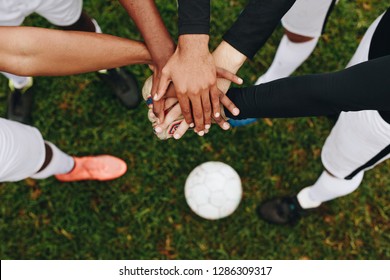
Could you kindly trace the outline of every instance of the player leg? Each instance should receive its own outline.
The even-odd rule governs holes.
[[[316,208],[324,202],[346,195],[354,191],[360,184],[363,178],[364,171],[372,168],[390,157],[390,116],[385,112],[367,111],[359,112],[343,112],[326,141],[322,153],[322,161],[326,170],[321,175],[315,184],[303,189],[294,197],[283,197],[270,200],[259,206],[258,213],[260,217],[272,223],[283,224],[295,222],[306,209]],[[381,15],[368,29],[348,66],[354,65],[367,60],[390,54],[390,43],[386,40],[390,25],[390,14],[389,9],[385,14]]]
[[[298,0],[286,14],[282,19],[282,24],[285,29],[285,34],[280,43],[273,61],[267,72],[258,79],[255,84],[266,83],[277,79],[286,77],[292,74],[310,55],[313,51],[324,29],[328,17],[336,2],[335,0]]]
[[[0,170],[0,182],[17,181],[30,177],[37,179],[43,179],[56,174],[57,179],[64,181],[95,180],[109,180],[117,178],[123,175],[126,171],[126,164],[120,159],[108,155],[91,157],[72,157],[59,150],[54,144],[44,141],[41,134],[36,128],[5,119],[0,118],[0,160],[2,168]]]
[[[49,1],[42,1],[36,11],[39,14],[55,25],[65,30],[71,30],[93,32],[102,33],[102,31],[96,20],[93,19],[86,14],[82,9],[83,0],[51,0]],[[138,106],[141,101],[140,93],[138,88],[138,84],[135,76],[123,68],[119,68],[115,69],[111,69],[98,72],[99,77],[108,84],[115,94],[127,108],[132,109]]]
[[[272,199],[261,204],[258,208],[258,213],[261,218],[269,222],[279,224],[288,224],[295,223],[307,209],[312,209],[318,207],[324,202],[338,198],[349,194],[358,188],[363,178],[364,171],[372,168],[389,157],[390,149],[390,124],[383,119],[378,111],[362,111],[358,112],[343,112],[332,130],[325,143],[322,152],[322,161],[325,168],[318,180],[311,186],[304,188],[295,197],[283,197]]]
[[[282,19],[282,24],[285,30],[285,33],[279,45],[273,61],[266,73],[259,77],[255,84],[256,85],[269,82],[278,79],[286,77],[292,74],[310,55],[313,51],[325,27],[327,19],[337,0],[297,0],[295,3]],[[228,120],[233,127],[242,126],[255,122],[255,118],[240,120]]]
[[[32,77],[24,77],[2,72],[9,80],[9,88],[7,114],[7,118],[13,120],[27,124],[31,124],[31,116],[33,96],[31,87],[33,83]],[[32,11],[29,3],[27,4],[22,0],[15,0],[13,1],[0,1],[0,26],[19,26],[24,20],[26,15],[30,14]]]

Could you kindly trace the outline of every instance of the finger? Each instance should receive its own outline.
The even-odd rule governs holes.
[[[228,111],[229,111],[235,116],[239,115],[240,111],[239,110],[231,100],[225,95],[222,95],[220,99],[221,102]]]
[[[149,108],[152,108],[153,106],[153,99],[151,93],[151,89],[152,89],[154,84],[153,82],[154,76],[152,76],[147,79],[146,79],[142,88],[142,96],[146,103]]]
[[[211,125],[211,110],[210,95],[208,92],[204,92],[202,96],[202,101],[203,113],[204,119],[205,129],[210,129]]]
[[[178,97],[176,96],[176,92],[173,84],[171,83],[169,86],[165,95],[166,98],[170,98],[170,97],[174,98]]]
[[[161,122],[163,121],[164,115],[163,110],[164,106],[164,102],[163,100],[155,101],[154,98],[157,92],[157,88],[160,80],[157,74],[155,73],[153,76],[153,81],[150,94],[151,94],[153,102],[152,108],[155,115],[159,120]]]
[[[218,123],[218,125],[221,129],[226,130],[230,129],[230,125],[227,121],[223,119],[221,115],[219,116],[221,117],[215,118],[214,116],[214,120],[217,125]]]
[[[169,110],[173,108],[177,103],[178,105],[178,99],[176,98],[166,98],[165,101],[165,105],[164,110],[166,114],[167,114]]]
[[[152,110],[153,108],[153,113],[155,114],[158,119],[158,123],[162,123],[164,121],[165,115],[164,109],[165,105],[165,99],[160,99],[162,100],[155,101],[154,99],[153,104]]]
[[[160,133],[167,129],[170,124],[175,121],[180,117],[181,117],[181,111],[180,106],[181,105],[177,104],[172,107],[172,108],[167,114],[164,120],[164,122],[156,126],[155,129],[156,133]]]
[[[193,119],[191,114],[191,110],[190,101],[186,95],[178,93],[177,97],[179,102],[182,113],[185,120],[190,127],[194,127]]]
[[[184,121],[182,121],[178,128],[176,130],[173,136],[176,140],[180,139],[186,132],[189,128],[189,125]]]
[[[243,82],[243,80],[235,74],[225,69],[217,67],[217,74],[218,78],[223,78],[228,80],[239,85],[241,85]]]
[[[165,70],[165,67],[162,71],[162,74],[159,81],[157,88],[157,92],[154,96],[154,100],[157,101],[161,99],[164,95],[166,92],[168,87],[171,82],[171,78],[169,72],[169,70]]]
[[[212,87],[210,92],[213,111],[213,117],[216,118],[220,117],[220,98],[222,97],[223,93],[219,90],[217,86],[216,85]]]
[[[195,98],[191,99],[192,111],[193,116],[195,125],[195,129],[199,136],[203,136],[204,134],[204,116],[203,112],[201,96],[205,95],[203,94],[208,94],[208,89],[201,94],[202,95],[197,95]]]
[[[152,124],[153,126],[156,122],[157,123],[158,118],[155,116],[151,108],[150,110],[149,108],[148,113],[148,118],[149,120]]]

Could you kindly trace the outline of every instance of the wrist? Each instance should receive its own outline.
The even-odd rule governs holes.
[[[222,41],[215,51],[213,52],[213,56],[217,67],[223,68],[230,71],[231,72],[235,73],[239,70],[246,60],[247,57],[241,53],[225,41]]]
[[[168,44],[165,44],[163,48],[160,48],[158,52],[151,52],[153,63],[156,67],[157,69],[161,69],[163,68],[174,53],[176,48],[176,46],[173,41]]]
[[[209,52],[208,43],[209,45],[209,35],[203,34],[187,34],[179,36],[178,43],[178,50],[185,52],[189,50],[191,50],[191,52],[202,52],[206,51]]]
[[[170,42],[163,45],[165,47],[160,48],[159,52],[155,54],[155,61],[158,66],[164,67],[170,58],[174,53],[176,49],[176,44],[172,41],[170,41]]]

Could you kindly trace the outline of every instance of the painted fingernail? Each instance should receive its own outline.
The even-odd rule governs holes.
[[[162,128],[160,127],[156,127],[155,129],[156,133],[161,133],[162,132]]]
[[[192,123],[189,125],[192,129],[194,127],[194,123]]]
[[[234,108],[233,111],[233,115],[237,116],[237,114],[238,116],[240,112],[238,108]]]
[[[215,112],[215,116],[217,119],[220,115],[221,114],[217,112],[216,114]]]
[[[243,79],[239,78],[238,77],[238,81],[241,85],[243,83]]]
[[[210,129],[211,125],[207,124],[206,126],[205,124],[205,128],[206,130]]]
[[[227,122],[223,124],[223,129],[228,130],[230,127],[229,122],[228,124]]]
[[[204,136],[204,131],[201,131],[197,134],[200,136]]]
[[[155,100],[159,99],[158,98],[158,94],[156,93],[153,98]]]
[[[180,134],[174,134],[173,136],[175,140],[176,138],[176,140],[180,139],[181,135],[180,137]]]

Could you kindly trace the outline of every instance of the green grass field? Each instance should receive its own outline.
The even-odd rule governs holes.
[[[93,74],[54,78],[41,77],[35,79],[35,100],[34,123],[46,138],[71,155],[82,155],[108,153],[124,158],[130,170],[121,178],[111,182],[58,183],[54,178],[38,181],[29,179],[21,182],[0,184],[0,259],[390,259],[390,163],[384,163],[367,173],[359,189],[351,195],[325,204],[294,227],[278,227],[259,220],[255,213],[256,205],[265,199],[279,195],[295,194],[302,188],[313,183],[322,171],[320,156],[321,148],[333,124],[326,118],[279,119],[259,120],[256,124],[224,132],[215,126],[203,139],[190,132],[180,141],[161,141],[154,137],[147,115],[146,104],[132,111],[124,109],[108,88]],[[389,0],[353,1],[342,0],[331,15],[326,31],[313,55],[294,75],[340,70],[347,64],[365,31],[372,21],[390,5]],[[222,161],[232,166],[241,175],[244,191],[243,199],[237,211],[230,217],[217,221],[206,221],[194,215],[185,202],[183,190],[186,177],[195,166],[209,160]],[[140,40],[135,26],[116,0],[85,0],[85,10],[98,21],[106,33]],[[213,0],[211,48],[220,42],[222,35],[234,21],[247,0]],[[280,27],[252,62],[250,61],[238,72],[248,86],[269,67],[282,32]],[[172,36],[177,37],[175,0],[158,0],[158,5]],[[127,67],[138,76],[140,85],[151,73],[147,66]],[[33,14],[24,25],[51,26],[44,20]],[[0,99],[6,104],[7,80],[0,76]],[[5,106],[1,106],[0,113],[5,115]]]

